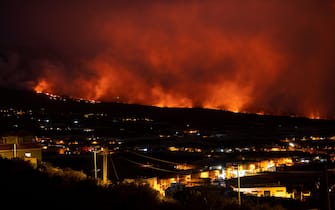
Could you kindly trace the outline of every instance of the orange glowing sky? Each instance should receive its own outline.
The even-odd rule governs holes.
[[[5,0],[0,10],[0,26],[6,31],[0,35],[0,67],[2,71],[0,75],[0,84],[8,86],[19,86],[42,91],[104,101],[121,100],[125,102],[168,107],[198,107],[215,108],[243,112],[266,113],[280,115],[291,114],[316,118],[335,118],[335,98],[333,80],[335,72],[335,5],[334,0],[317,1],[313,0],[249,0],[243,1],[227,0],[191,1],[165,0],[124,1],[102,0],[92,1],[84,0],[60,1],[34,0],[29,2],[21,0]]]

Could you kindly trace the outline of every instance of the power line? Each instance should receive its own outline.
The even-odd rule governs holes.
[[[175,171],[169,170],[156,167],[150,165],[146,165],[138,162],[127,159],[128,158],[120,157],[134,164],[139,165],[139,166],[153,169],[165,172],[174,173],[178,173]]]
[[[116,177],[117,181],[119,181],[119,177],[117,171],[113,160],[111,156],[110,155],[110,160],[112,164],[113,170]]]
[[[178,164],[180,164],[175,162],[174,162],[160,159],[148,156],[141,154],[131,151],[128,151],[136,155],[144,157],[150,159],[166,163],[175,165]]]

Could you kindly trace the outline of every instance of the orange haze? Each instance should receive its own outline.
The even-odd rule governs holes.
[[[249,112],[282,115],[295,115],[316,118],[333,118],[335,114],[335,98],[333,82],[335,66],[335,9],[333,0],[316,1],[312,0],[258,0],[236,1],[225,0],[193,1],[162,0],[126,1],[105,0],[89,1],[70,1],[65,4],[60,1],[41,1],[25,2],[18,8],[8,0],[7,5],[7,19],[13,27],[8,29],[8,38],[14,34],[21,34],[12,38],[15,45],[6,44],[7,48],[20,55],[18,60],[5,62],[6,69],[23,60],[29,65],[30,73],[20,70],[23,76],[13,78],[36,90],[102,101],[119,101],[165,107],[201,107],[230,110],[236,112]],[[19,13],[21,18],[15,19]]]

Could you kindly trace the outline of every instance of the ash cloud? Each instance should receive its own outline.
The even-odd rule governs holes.
[[[180,106],[191,107],[198,106],[248,112],[262,112],[281,115],[293,114],[311,117],[335,118],[335,99],[333,82],[335,66],[335,5],[333,0],[316,1],[312,0],[259,0],[237,1],[226,0],[214,1],[162,1],[145,0],[111,1],[104,0],[88,1],[3,0],[1,4],[0,15],[0,25],[3,31],[0,35],[1,56],[0,61],[0,85],[15,86],[23,86],[32,89],[44,82],[43,90],[55,93],[102,100],[113,100],[120,96],[125,102],[164,106]]]

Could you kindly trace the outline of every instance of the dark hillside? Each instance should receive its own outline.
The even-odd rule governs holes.
[[[242,113],[235,113],[227,111],[210,109],[196,108],[163,108],[133,104],[111,103],[113,102],[91,103],[88,101],[75,99],[66,97],[53,98],[44,94],[38,94],[32,91],[13,89],[0,88],[0,108],[8,108],[41,110],[42,108],[51,114],[68,113],[81,115],[84,113],[95,113],[102,112],[114,117],[137,117],[142,118],[146,117],[152,119],[157,123],[169,126],[182,127],[190,126],[190,128],[196,128],[216,130],[219,132],[230,132],[238,138],[245,138],[246,136],[258,138],[268,138],[268,136],[277,136],[298,135],[335,135],[335,120],[317,120],[300,117],[261,115]]]

